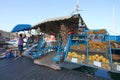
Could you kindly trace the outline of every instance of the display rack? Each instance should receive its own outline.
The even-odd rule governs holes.
[[[52,51],[58,47],[57,45],[57,41],[45,41],[45,39],[43,38],[41,38],[38,45],[38,51],[37,52],[33,52],[32,55],[32,56],[34,59],[37,58],[41,57],[42,55],[46,55],[47,53]]]
[[[109,38],[109,34],[105,29],[102,29],[98,30],[89,30],[88,34],[89,36],[89,47],[88,45],[89,49],[89,57],[88,55],[89,60],[88,65],[93,66],[91,67],[96,67],[101,68],[107,70],[113,70],[112,61],[111,47]]]
[[[88,46],[87,48],[88,44],[88,31],[87,30],[85,31],[83,30],[80,34],[80,32],[77,34],[73,34],[69,36],[68,43],[66,50],[66,52],[65,61],[68,62],[79,64],[86,65],[86,64],[88,61],[88,56],[87,58],[88,54]]]
[[[92,67],[104,69],[109,71],[118,72],[119,72],[120,68],[120,67],[119,63],[116,67],[115,63],[114,65],[113,62],[111,50],[111,46],[109,37],[109,33],[104,29],[99,29],[101,30],[87,30],[86,29],[85,34],[73,34],[69,36],[68,44],[67,46],[65,60],[67,62],[74,63],[82,65],[84,65]]]
[[[113,66],[113,70],[118,72],[119,70],[120,72],[120,40],[119,42],[120,36],[110,36],[111,49],[112,55]]]

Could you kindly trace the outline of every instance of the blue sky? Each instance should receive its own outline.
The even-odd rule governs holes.
[[[18,24],[29,24],[34,25],[44,20],[49,18],[53,18],[63,16],[69,16],[74,11],[76,7],[76,3],[79,1],[79,9],[84,10],[80,12],[80,13],[83,18],[89,29],[100,29],[102,28],[107,29],[108,32],[112,35],[120,35],[120,8],[119,10],[120,4],[120,0],[4,0],[0,0],[0,30],[11,31],[14,26]],[[113,24],[113,4],[114,6],[114,27]]]

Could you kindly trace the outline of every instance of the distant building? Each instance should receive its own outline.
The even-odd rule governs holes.
[[[0,30],[0,37],[3,38],[13,39],[15,37],[13,33],[12,35],[12,33]]]

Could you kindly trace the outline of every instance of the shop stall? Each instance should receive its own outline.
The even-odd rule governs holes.
[[[79,22],[79,18],[81,18],[81,24],[84,24],[85,26],[85,28],[87,28],[86,25],[83,20],[80,16],[80,14],[76,14],[76,15],[61,17],[49,19],[35,25],[30,29],[35,29],[40,28],[41,33],[40,31],[39,35],[42,35],[43,37],[39,39],[38,51],[32,55],[34,59],[34,63],[47,66],[55,69],[57,64],[58,64],[59,67],[59,63],[61,60],[61,55],[66,55],[65,54],[66,46],[68,41],[68,37],[69,35],[74,33],[77,29],[78,24]],[[64,56],[62,56],[63,59]],[[55,65],[52,64],[55,63]],[[42,33],[44,34],[41,34]]]
[[[119,62],[120,56],[113,54],[113,50],[118,49],[119,51],[119,43],[114,43],[114,41],[111,41],[111,38],[109,34],[106,29],[98,29],[94,30],[88,29],[80,14],[76,14],[68,17],[54,18],[46,20],[33,26],[31,29],[36,29],[39,27],[43,37],[39,40],[38,50],[37,53],[34,53],[34,63],[41,65],[44,65],[54,69],[59,69],[64,66],[65,63],[70,64],[72,65],[67,65],[68,67],[72,67],[71,69],[79,67],[83,65],[99,69],[102,69],[113,72],[118,73],[120,72],[120,64]],[[77,67],[76,65],[77,63]]]

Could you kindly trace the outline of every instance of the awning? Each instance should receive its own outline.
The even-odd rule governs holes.
[[[64,17],[59,17],[46,19],[43,21],[36,24],[31,27],[31,29],[35,29],[39,26],[46,23],[51,22],[59,21],[66,20],[71,18],[71,16],[62,16]]]
[[[52,18],[50,18],[36,24],[31,27],[31,29],[37,29],[39,27],[43,33],[43,31],[46,32],[47,32],[52,29],[53,31],[58,32],[60,29],[60,24],[64,24],[64,23],[68,25],[68,26],[73,25],[71,26],[77,27],[79,23],[79,19],[81,19],[81,24],[85,26],[84,27],[88,29],[85,23],[80,15],[81,14],[74,14],[76,15],[67,16]]]
[[[11,32],[17,32],[27,30],[29,30],[31,26],[30,24],[19,24],[17,25],[13,28]]]

